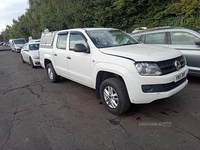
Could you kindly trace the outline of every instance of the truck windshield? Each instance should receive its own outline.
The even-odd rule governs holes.
[[[120,46],[124,45],[137,44],[138,42],[130,36],[124,32],[120,30],[88,30],[90,31],[86,31],[91,40],[97,48],[102,48],[111,47]]]
[[[14,40],[14,43],[17,44],[25,44],[25,40]]]

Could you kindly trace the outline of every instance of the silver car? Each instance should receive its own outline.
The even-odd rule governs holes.
[[[40,66],[39,52],[39,48],[40,44],[39,42],[32,42],[30,43],[26,43],[22,49],[21,50],[21,58],[23,63],[25,63],[25,62],[31,65],[32,69],[33,68],[37,66]]]
[[[159,28],[155,28],[143,30],[137,32],[131,33],[129,34],[141,43],[148,44],[152,44],[160,46],[164,46],[172,48],[174,48],[181,51],[184,55],[187,61],[187,64],[189,68],[189,74],[192,75],[196,75],[200,76],[200,31],[196,29],[187,28],[179,27],[157,27]]]

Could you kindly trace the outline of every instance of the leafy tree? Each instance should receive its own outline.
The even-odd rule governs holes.
[[[69,18],[66,18],[68,22],[69,20],[68,26],[69,28],[86,27],[93,27],[93,24],[94,4],[93,0],[68,0],[68,2],[66,6],[67,16]]]
[[[184,26],[200,28],[200,5],[199,0],[168,0],[170,1],[162,0],[28,0],[29,4],[29,9],[27,9],[25,13],[17,19],[19,20],[13,20],[12,26],[8,25],[4,31],[1,34],[4,39],[23,37],[28,38],[29,36],[36,37],[40,37],[42,31],[47,27],[50,31],[55,30],[61,30],[69,28],[90,27],[112,27],[121,29],[129,32],[138,27],[145,26],[150,27],[171,25],[172,26]]]
[[[168,6],[166,9],[157,15],[159,17],[156,19],[160,19],[159,23],[161,24],[165,24],[175,26],[180,26],[193,27],[200,28],[200,9],[199,11],[200,5],[199,0],[182,0],[178,1],[169,5]],[[163,21],[161,21],[162,18]]]

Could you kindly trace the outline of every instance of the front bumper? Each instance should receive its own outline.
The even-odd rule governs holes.
[[[32,58],[34,66],[41,66],[40,63],[40,59],[38,59]]]
[[[188,81],[186,78],[186,77],[188,73],[188,67],[186,66],[181,69],[172,73],[161,76],[142,76],[137,73],[130,73],[126,75],[125,80],[126,85],[129,96],[131,103],[141,104],[144,103],[150,103],[153,101],[160,99],[166,98],[171,96],[182,90],[188,83]],[[181,75],[179,74],[186,74],[179,80],[177,80],[177,76]]]
[[[21,52],[21,49],[17,48],[19,49],[16,49],[16,52],[19,53]]]

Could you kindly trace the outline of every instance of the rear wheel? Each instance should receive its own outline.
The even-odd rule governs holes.
[[[102,102],[105,106],[108,111],[116,115],[117,115],[121,114],[125,112],[129,109],[131,105],[126,88],[125,84],[120,79],[116,78],[109,78],[105,80],[104,80],[101,85],[100,90],[101,98]]]
[[[46,69],[48,78],[49,78],[52,83],[55,83],[59,81],[60,80],[60,76],[57,75],[53,67],[52,63],[48,63],[50,64],[47,64]]]

